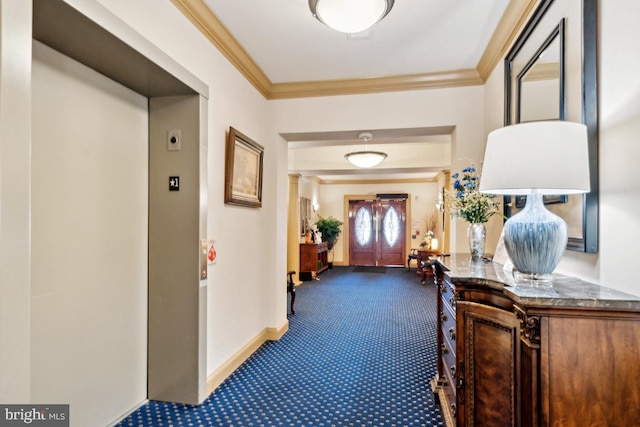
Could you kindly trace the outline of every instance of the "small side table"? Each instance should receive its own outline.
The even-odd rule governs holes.
[[[418,258],[419,254],[418,253],[420,249],[414,248],[411,249],[407,259],[407,271],[411,270],[410,269],[410,264],[412,260],[416,260],[418,269],[419,271],[420,266]]]
[[[417,274],[421,276],[421,282],[424,286],[426,283],[426,279],[434,277],[431,258],[433,256],[438,256],[442,253],[437,250],[426,250],[420,249],[417,255],[418,269]]]

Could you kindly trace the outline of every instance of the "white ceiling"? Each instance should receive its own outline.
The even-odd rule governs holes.
[[[365,34],[350,37],[329,28],[312,17],[307,0],[203,0],[272,84],[305,83],[342,79],[353,80],[383,77],[394,77],[471,70],[475,73],[503,17],[515,2],[528,3],[523,0],[397,0],[389,15]],[[357,131],[289,134],[283,136],[289,143],[289,169],[307,175],[315,175],[325,180],[400,178],[429,178],[450,165],[450,126],[436,128],[361,130],[374,133],[374,140],[369,143],[390,155],[378,168],[365,171],[350,167],[344,156],[358,142]]]
[[[347,35],[331,29],[312,17],[307,0],[205,0],[211,9],[244,48],[273,83],[412,74],[475,68],[510,0],[397,0],[388,16],[371,29],[368,38],[349,39]]]

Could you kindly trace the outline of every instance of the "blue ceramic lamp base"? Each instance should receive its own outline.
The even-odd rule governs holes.
[[[522,279],[541,281],[550,281],[553,273],[566,248],[567,242],[567,226],[563,219],[547,210],[543,202],[543,194],[535,193],[527,195],[526,205],[522,211],[508,219],[504,226],[504,240],[506,249],[513,265],[517,271],[515,280]]]

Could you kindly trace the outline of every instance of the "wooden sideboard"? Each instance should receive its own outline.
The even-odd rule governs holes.
[[[326,242],[307,244],[306,243],[300,244],[300,272],[299,276],[300,280],[312,280],[313,276],[313,273],[318,274],[327,269],[328,267],[328,243]]]
[[[447,426],[555,426],[572,427],[595,426],[640,426],[640,298],[574,278],[556,276],[552,284],[516,283],[511,275],[503,271],[502,265],[484,261],[474,262],[467,256],[439,257],[434,264],[435,282],[439,289],[438,310],[438,372],[431,385],[439,401]]]

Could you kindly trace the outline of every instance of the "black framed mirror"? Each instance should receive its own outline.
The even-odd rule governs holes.
[[[566,120],[585,123],[588,131],[591,192],[584,195],[559,196],[549,198],[547,209],[564,218],[570,231],[567,249],[597,254],[598,248],[598,133],[597,102],[596,31],[597,0],[542,0],[505,58],[505,101],[504,126],[527,121],[552,120]],[[511,216],[518,208],[514,197],[505,196],[505,216]]]
[[[565,82],[564,41],[564,17],[539,47],[535,51],[524,65],[520,67],[520,71],[515,77],[516,88],[514,105],[515,109],[515,123],[544,120],[566,120],[565,98],[564,94]],[[517,65],[512,60],[512,69],[518,69]],[[523,51],[521,55],[517,55],[514,61],[520,56],[525,56]]]

